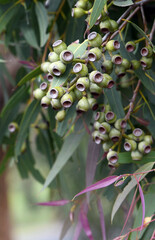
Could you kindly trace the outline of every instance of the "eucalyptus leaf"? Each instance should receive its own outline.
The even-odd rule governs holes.
[[[130,152],[121,152],[120,154],[119,152],[119,157],[118,162],[121,164],[126,164],[133,163],[134,165],[135,161],[133,159],[132,161],[131,154]],[[142,160],[138,161],[135,162],[139,163],[138,162],[142,164],[144,164],[150,162],[155,162],[155,151],[151,151],[150,153],[143,156]]]
[[[29,81],[30,81],[34,78],[43,73],[39,65],[38,67],[33,70],[22,78],[18,83],[17,86],[20,86],[24,84]]]
[[[125,7],[133,5],[135,3],[131,0],[114,0],[113,4],[116,6],[123,7]]]
[[[101,13],[104,7],[107,2],[107,0],[95,0],[92,11],[90,16],[89,25],[89,29],[91,29],[94,25],[97,19]]]

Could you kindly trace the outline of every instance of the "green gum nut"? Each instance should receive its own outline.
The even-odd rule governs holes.
[[[50,65],[50,62],[45,62],[41,64],[41,69],[44,73],[48,73],[48,69]]]
[[[111,109],[110,105],[106,104],[105,106],[104,104],[104,112],[106,113],[110,111],[111,111]]]
[[[52,82],[53,78],[54,78],[52,74],[50,73],[49,73],[46,75],[48,82]]]
[[[97,97],[101,94],[103,93],[103,89],[96,84],[94,83],[90,83],[90,87],[89,90],[90,88],[90,93],[95,97]]]
[[[85,97],[81,97],[83,98],[79,100],[78,103],[78,109],[83,112],[87,112],[90,108],[90,106],[87,98]]]
[[[99,129],[100,125],[101,124],[97,121],[95,121],[94,124],[94,129],[97,130]]]
[[[55,116],[55,118],[58,122],[62,122],[65,118],[66,114],[66,111],[65,110],[61,110],[58,112],[57,113]]]
[[[132,160],[138,161],[142,159],[143,155],[142,153],[141,153],[137,150],[131,152],[131,156]]]
[[[126,43],[125,46],[126,50],[129,52],[133,52],[135,50],[136,46],[136,44],[132,41],[130,41]]]
[[[93,71],[89,74],[89,78],[92,83],[96,83],[97,84],[101,82],[102,82],[103,78],[103,74],[100,72],[96,70]]]
[[[109,151],[107,155],[107,159],[110,163],[114,164],[118,162],[118,155],[116,151],[110,150]]]
[[[115,20],[109,19],[110,25],[111,23],[111,29],[110,27],[111,32],[113,32],[117,30],[118,28],[118,24]]]
[[[101,35],[96,32],[92,32],[88,35],[88,39],[90,46],[95,47],[100,47],[102,43],[102,39]]]
[[[141,65],[143,68],[144,69],[150,69],[152,66],[153,58],[144,57],[143,56],[140,60]]]
[[[50,52],[48,55],[48,59],[51,63],[55,62],[59,60],[59,55],[58,54],[54,52]]]
[[[104,143],[103,143],[102,147],[104,151],[104,152],[108,152],[111,147],[113,146],[113,142],[112,141],[108,141]]]
[[[52,72],[54,75],[59,77],[60,76],[66,71],[66,65],[61,62],[62,61],[59,61],[52,63],[53,64],[52,68]]]
[[[46,107],[47,109],[50,104],[50,100],[47,96],[43,96],[45,97],[42,97],[41,102],[41,106],[46,109]]]
[[[125,69],[125,70],[129,69],[131,66],[131,64],[129,60],[124,58],[123,58],[121,66],[122,65]]]
[[[143,130],[139,128],[135,128],[132,133],[134,140],[138,141],[142,141],[144,138],[144,134]]]
[[[45,96],[46,93],[39,88],[37,88],[37,89],[33,91],[33,95],[35,99],[40,100],[41,100],[43,96]]]
[[[95,121],[98,121],[100,123],[104,122],[105,116],[104,112],[97,112],[95,116]]]
[[[88,73],[88,69],[86,65],[81,63],[76,63],[73,68],[73,72],[76,74],[80,75],[82,77],[86,76]]]
[[[111,40],[107,42],[106,47],[107,50],[112,52],[118,50],[120,47],[120,43],[116,40]]]
[[[93,140],[94,140],[96,144],[100,144],[101,142],[100,135],[98,131],[94,131],[92,134]]]
[[[114,142],[120,141],[119,140],[121,134],[120,131],[114,128],[112,128],[109,134],[109,138]]]
[[[55,98],[53,99],[60,98],[64,93],[64,89],[61,87],[56,87],[49,89],[49,90],[48,94],[49,98]]]
[[[85,10],[87,10],[87,0],[80,0],[76,2],[75,7],[77,8],[81,8]]]
[[[110,74],[112,72],[113,68],[113,64],[111,60],[106,60],[102,63],[101,68],[104,73],[106,73]]]
[[[148,143],[148,144],[152,144],[153,143],[153,139],[151,135],[145,135],[144,137],[144,141]]]
[[[48,86],[49,85],[45,82],[42,82],[40,85],[40,89],[43,91],[47,92]]]
[[[74,57],[73,53],[69,50],[65,50],[61,52],[60,55],[60,59],[64,64],[68,64],[72,62],[74,58]]]
[[[114,112],[110,111],[109,111],[105,114],[105,118],[106,122],[110,123],[111,124],[115,122],[117,118],[116,114]]]
[[[123,66],[117,65],[115,68],[115,73],[119,79],[120,78],[121,78],[125,76],[126,74],[126,70]]]
[[[97,100],[94,98],[88,98],[88,100],[90,107],[93,111],[97,110],[98,106]]]
[[[150,145],[146,142],[145,141],[141,141],[138,145],[138,148],[139,152],[144,153],[142,154],[147,154],[151,152],[151,145]]]
[[[71,107],[72,103],[73,103],[73,99],[71,95],[72,94],[67,93],[65,94],[61,97],[61,103],[64,108],[67,108]]]
[[[88,60],[92,62],[97,61],[102,57],[102,53],[100,49],[97,47],[90,49],[89,53],[88,54]]]
[[[75,95],[77,100],[80,100],[83,96],[82,92],[75,88],[74,91]]]
[[[126,151],[135,151],[137,147],[137,143],[133,140],[126,139],[124,145],[125,152]]]
[[[153,54],[153,50],[151,46],[145,46],[147,47],[143,47],[140,52],[143,57],[151,57]]]
[[[114,125],[116,129],[121,130],[121,129],[125,129],[127,125],[127,122],[123,119],[117,119]]]
[[[76,101],[76,96],[74,92],[75,91],[70,91],[69,93],[72,97],[73,98],[73,102]]]
[[[102,33],[107,33],[112,30],[112,27],[110,22],[107,18],[107,20],[101,22],[99,26]]]
[[[103,87],[106,88],[110,89],[114,86],[115,82],[113,81],[111,76],[105,73],[103,75],[103,79],[101,83],[98,84],[99,86],[103,88]]]
[[[132,60],[131,63],[131,69],[136,70],[140,67],[140,61],[136,60]]]
[[[54,42],[52,46],[55,53],[57,53],[59,55],[62,51],[67,49],[67,45],[61,40],[58,40]]]
[[[128,76],[128,75],[126,75],[120,79],[119,84],[122,88],[126,88],[130,86],[132,84],[132,80],[131,82]]]
[[[53,109],[58,110],[56,109],[61,109],[62,107],[60,100],[61,99],[53,99],[51,100],[51,104],[53,108]]]
[[[109,124],[106,122],[102,122],[100,125],[99,129],[98,129],[101,134],[105,134],[109,133],[111,128],[110,124]]]
[[[13,133],[17,131],[19,127],[17,123],[16,122],[12,122],[8,125],[8,129],[10,133]]]
[[[103,134],[99,133],[99,136],[102,141],[105,142],[109,141],[109,137],[108,134]]]
[[[76,8],[72,8],[71,16],[75,18],[79,18],[85,15],[86,13],[84,9],[77,7]]]
[[[120,55],[116,54],[114,56],[113,54],[111,61],[112,59],[112,62],[116,65],[121,65],[123,60],[123,59]]]
[[[78,79],[76,84],[76,88],[80,91],[82,92],[89,88],[89,79],[86,77],[82,77]]]

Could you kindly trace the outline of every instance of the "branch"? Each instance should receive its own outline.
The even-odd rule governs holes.
[[[150,40],[152,41],[155,30],[155,19],[150,33]]]

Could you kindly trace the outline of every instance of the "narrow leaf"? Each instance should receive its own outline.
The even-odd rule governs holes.
[[[106,236],[105,223],[104,215],[102,205],[101,200],[102,199],[98,198],[97,204],[100,217],[100,222],[102,233],[102,240],[106,240]]]
[[[83,207],[81,207],[80,214],[81,223],[84,230],[86,234],[86,236],[90,239],[88,240],[93,240],[94,239],[92,233],[91,228],[90,228],[86,212],[84,211]]]
[[[86,39],[85,41],[80,44],[78,44],[74,43],[68,46],[68,50],[72,51],[74,55],[74,58],[80,58],[85,52],[88,45],[88,40]]]
[[[69,203],[71,201],[69,200],[58,200],[58,201],[44,202],[38,203],[35,205],[48,206],[63,206]]]
[[[80,216],[80,215],[79,213],[78,222],[76,226],[73,238],[73,240],[78,240],[81,232],[82,230],[82,226]]]
[[[143,192],[140,184],[138,184],[140,196],[141,197],[142,211],[143,211],[142,218],[141,230],[142,230],[144,222],[145,214],[145,201]]]
[[[118,162],[121,164],[135,163],[135,160],[132,160],[131,155],[131,153],[127,152],[121,152],[123,153],[119,153],[119,157]],[[144,155],[141,161],[139,162],[142,164],[144,164],[150,162],[155,162],[155,151],[152,151],[148,154]]]
[[[93,7],[93,9],[90,16],[89,25],[89,29],[91,29],[95,23],[97,19],[101,13],[104,7],[104,6],[107,2],[107,0],[95,0]]]
[[[126,7],[134,4],[132,0],[122,0],[124,1],[120,0],[114,0],[113,4],[116,6],[122,7]]]
[[[24,84],[29,81],[30,81],[34,78],[43,73],[39,65],[37,68],[36,68],[25,76],[18,82],[17,86],[20,86]]]

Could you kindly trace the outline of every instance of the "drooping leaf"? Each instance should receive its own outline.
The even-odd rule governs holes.
[[[26,24],[22,24],[21,29],[21,31],[27,43],[34,48],[39,50],[39,47],[35,32],[32,26],[28,25],[25,23]]]
[[[84,209],[85,208],[81,207],[80,212],[80,214],[81,224],[83,228],[85,233],[89,240],[94,240],[90,226],[88,221],[87,214]]]
[[[69,201],[71,200],[58,200],[58,201],[44,202],[38,203],[35,205],[48,206],[63,206],[71,202]]]
[[[64,222],[61,232],[59,239],[59,240],[63,240],[68,231],[72,226],[72,222],[70,221],[69,217],[67,217]]]
[[[122,7],[126,7],[134,4],[135,3],[131,0],[122,0],[124,1],[120,0],[114,0],[113,4],[116,6]]]
[[[143,192],[140,184],[138,184],[141,201],[142,209],[142,218],[141,229],[143,227],[145,215],[145,201]]]
[[[17,86],[21,86],[27,82],[32,80],[34,78],[43,73],[39,65],[38,67],[33,70],[22,78],[18,83]]]
[[[135,162],[133,159],[132,161],[131,154],[130,152],[121,152],[120,154],[119,152],[119,157],[118,161],[120,164],[124,164],[135,163]],[[150,162],[155,162],[155,151],[151,151],[150,153],[143,156],[142,160],[140,160],[140,163],[143,164]]]
[[[122,203],[130,192],[137,184],[137,182],[133,176],[130,181],[123,190],[117,197],[113,206],[111,217],[111,221],[113,221],[113,219],[116,213],[120,207]],[[138,169],[135,173],[145,172],[147,172],[139,175],[138,176],[139,183],[148,173],[147,171],[151,170],[154,164],[154,163],[155,162],[151,163],[152,162],[145,164]]]
[[[100,222],[102,233],[102,240],[106,240],[106,235],[105,222],[103,210],[101,200],[99,197],[97,202],[98,210],[100,218]]]
[[[23,116],[21,123],[19,127],[19,132],[18,132],[16,144],[15,149],[15,155],[18,156],[20,154],[22,145],[27,137],[30,124],[34,122],[38,114],[40,109],[40,102],[35,100],[31,102],[31,103],[27,108]]]
[[[103,11],[104,6],[107,2],[107,0],[95,0],[92,11],[90,16],[89,25],[89,29],[91,29],[95,23],[97,19],[101,13],[102,9]]]
[[[48,17],[47,12],[44,6],[41,2],[37,2],[35,5],[35,11],[37,18],[39,27],[40,35],[40,45],[42,48],[45,44],[48,38],[49,34],[46,33],[48,25]]]

